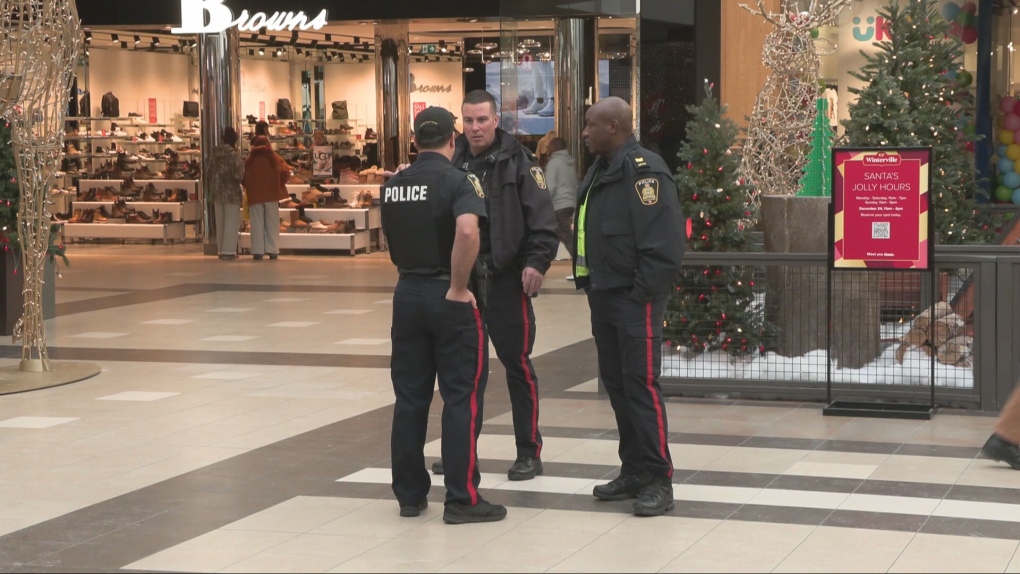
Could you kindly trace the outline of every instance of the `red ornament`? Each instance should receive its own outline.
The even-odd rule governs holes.
[[[704,150],[703,148],[703,152],[706,156],[709,152],[707,148],[706,147]]]
[[[721,314],[721,319],[724,320],[726,319],[726,314],[724,313]]]
[[[692,197],[692,201],[697,201],[699,196],[698,195],[696,192]]]
[[[687,165],[687,169],[691,169],[693,168],[693,164],[689,162]]]
[[[718,170],[720,173],[724,171],[723,165],[722,167],[721,165],[718,169]]]
[[[762,344],[759,348],[759,352],[762,354],[766,353],[765,352],[765,346],[763,345]]]

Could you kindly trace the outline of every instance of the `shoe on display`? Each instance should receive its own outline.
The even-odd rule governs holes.
[[[369,140],[375,140],[377,139],[377,135],[375,132],[372,128],[367,128],[365,134],[364,139]]]
[[[552,117],[555,115],[555,111],[554,98],[549,98],[546,106],[536,113],[541,117]]]
[[[635,515],[642,516],[658,516],[663,514],[667,511],[672,510],[675,506],[673,487],[671,479],[663,477],[658,477],[653,479],[652,483],[641,490],[634,504],[633,511]]]
[[[533,115],[537,113],[545,107],[545,98],[536,98],[529,106],[522,111],[523,114]]]
[[[617,478],[604,485],[596,485],[593,490],[593,495],[600,500],[607,501],[615,501],[624,500],[628,498],[636,498],[642,490],[651,483],[652,478],[646,475],[624,474],[621,473]]]
[[[1001,437],[997,434],[992,434],[982,448],[982,453],[990,459],[1008,464],[1013,469],[1020,470],[1020,446],[1011,443]]]
[[[508,471],[508,479],[512,481],[520,481],[533,479],[537,476],[543,474],[543,466],[540,459],[530,456],[519,456]]]
[[[479,498],[477,505],[471,505],[454,502],[450,502],[446,504],[444,512],[443,521],[448,524],[461,524],[491,522],[499,521],[505,518],[507,514],[506,508],[501,505],[495,505]]]

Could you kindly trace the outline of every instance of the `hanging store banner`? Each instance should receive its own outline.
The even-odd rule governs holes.
[[[152,124],[158,123],[157,102],[156,98],[148,98],[148,122]]]
[[[328,178],[333,177],[333,166],[332,159],[333,155],[332,146],[313,146],[312,150],[313,164],[313,173],[315,177],[324,177]]]
[[[834,148],[832,152],[833,169],[832,180],[833,223],[832,264],[834,268],[857,268],[928,269],[932,262],[933,238],[933,215],[931,211],[930,174],[931,150],[927,148],[882,148],[860,149]]]

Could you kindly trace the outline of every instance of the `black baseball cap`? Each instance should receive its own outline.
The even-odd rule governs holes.
[[[455,129],[455,119],[451,112],[442,107],[430,106],[418,114],[414,120],[414,133],[417,138],[424,139],[442,138],[452,135]]]

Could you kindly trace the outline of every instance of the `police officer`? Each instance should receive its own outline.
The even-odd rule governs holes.
[[[492,275],[483,317],[497,355],[504,367],[511,401],[517,458],[507,473],[509,480],[529,480],[543,472],[541,460],[542,439],[538,424],[539,412],[538,379],[530,357],[536,338],[535,316],[531,298],[537,294],[546,273],[559,248],[555,215],[544,175],[533,154],[509,134],[498,128],[498,110],[493,96],[484,90],[476,90],[466,94],[460,111],[465,133],[458,138],[454,164],[470,171],[480,179],[485,190],[488,217],[481,227],[480,263],[484,273]],[[432,467],[438,475],[444,471],[441,460]]]
[[[596,486],[593,493],[599,500],[622,500],[635,497],[634,514],[647,516],[660,515],[674,507],[671,479],[673,468],[667,442],[667,417],[658,378],[661,366],[661,339],[666,303],[680,269],[685,244],[684,225],[676,185],[665,162],[657,155],[641,147],[632,134],[632,114],[630,106],[621,98],[611,97],[598,102],[586,113],[584,136],[588,149],[598,157],[580,185],[575,221],[574,275],[577,287],[586,290],[591,312],[592,330],[597,348],[599,371],[616,417],[620,441],[621,475],[607,484]]]
[[[488,343],[474,295],[467,288],[478,250],[479,221],[485,218],[484,191],[477,178],[449,163],[454,151],[454,118],[448,110],[430,106],[414,119],[415,138],[420,155],[414,164],[398,173],[382,187],[382,218],[391,258],[400,273],[393,300],[391,376],[396,400],[391,435],[392,487],[403,517],[416,517],[425,509],[431,483],[423,453],[436,376],[444,403],[442,419],[442,454],[448,465],[444,522],[455,524],[498,521],[506,517],[506,508],[483,501],[478,491],[477,441],[482,425],[483,400],[488,370]]]

